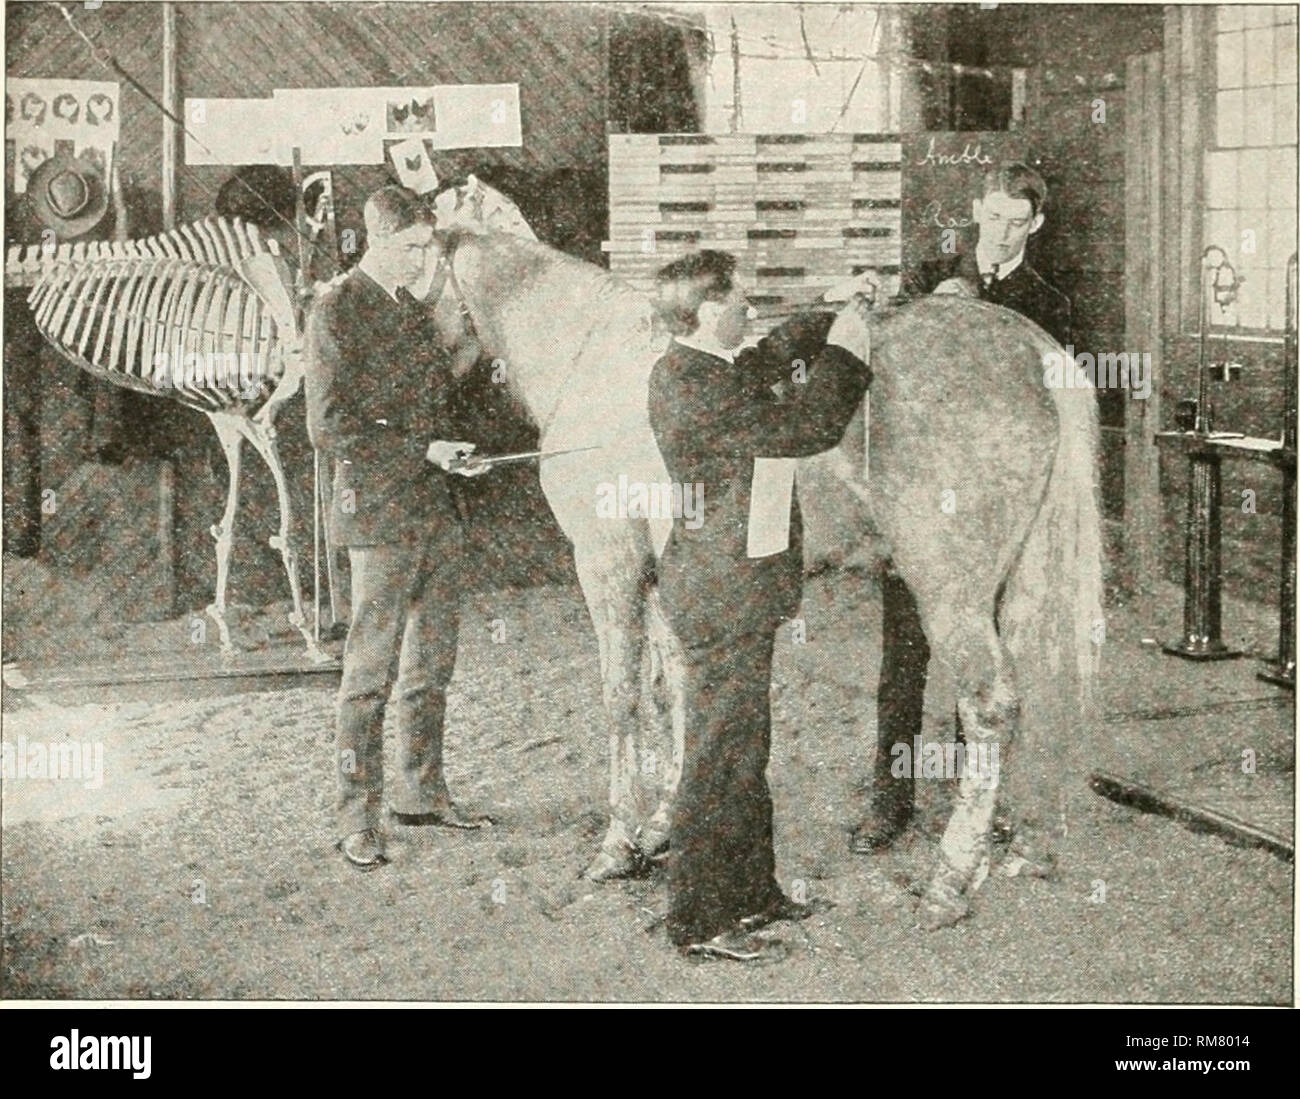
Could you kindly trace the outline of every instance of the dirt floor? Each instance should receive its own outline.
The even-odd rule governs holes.
[[[845,838],[861,800],[878,656],[878,602],[873,581],[858,572],[833,572],[810,581],[805,602],[808,643],[778,645],[772,768],[779,877],[786,888],[834,903],[831,909],[783,932],[791,956],[767,967],[688,963],[671,951],[658,920],[664,889],[659,877],[591,888],[576,876],[603,834],[606,772],[595,642],[577,589],[561,586],[466,598],[461,652],[450,705],[447,759],[453,793],[498,819],[492,831],[474,834],[393,828],[389,868],[362,876],[344,865],[330,845],[332,684],[246,693],[93,692],[110,703],[5,692],[4,741],[102,743],[104,782],[6,780],[3,807],[3,997],[393,1000],[1291,1002],[1293,865],[1084,794],[1059,881],[991,876],[976,895],[973,917],[949,931],[921,932],[907,882],[925,872],[948,792],[945,783],[922,781],[923,821],[894,852],[868,857],[850,855]],[[1154,624],[1117,611],[1108,626],[1107,729],[1099,766],[1144,781],[1202,780],[1242,805],[1254,797],[1289,835],[1295,791],[1292,697],[1253,681],[1254,662],[1205,670],[1163,656],[1141,638],[1177,634],[1176,599]],[[939,673],[927,701],[927,736],[950,737],[951,689]],[[1255,652],[1271,647],[1267,622],[1249,624]],[[1256,774],[1241,776],[1244,747],[1256,751]],[[505,642],[493,643],[493,620],[505,622]]]

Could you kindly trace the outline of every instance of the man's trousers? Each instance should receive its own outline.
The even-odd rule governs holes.
[[[383,730],[385,710],[394,682],[398,746],[397,777],[391,808],[400,813],[427,813],[445,809],[449,800],[441,763],[447,687],[454,668],[458,631],[462,552],[460,528],[453,526],[435,538],[409,533],[400,543],[350,548],[352,613],[338,703],[337,740],[339,787],[337,829],[340,837],[379,825],[383,804]]]
[[[742,634],[730,634],[693,645],[683,638],[686,662],[686,722],[683,768],[673,807],[668,883],[669,903],[667,926],[671,940],[678,945],[703,941],[734,927],[741,919],[760,913],[782,898],[775,877],[772,800],[766,777],[771,742],[770,689],[774,636],[778,620]]]

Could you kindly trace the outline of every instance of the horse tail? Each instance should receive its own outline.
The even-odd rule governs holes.
[[[1018,741],[1012,745],[1007,777],[1007,801],[1021,817],[1065,830],[1069,795],[1086,787],[1082,768],[1087,764],[1095,715],[1094,687],[1104,635],[1101,519],[1097,500],[1096,479],[1099,434],[1095,391],[1088,386],[1051,389],[1058,416],[1058,445],[1045,493],[1017,560],[1008,577],[999,614],[999,627],[1014,665],[1021,706]]]

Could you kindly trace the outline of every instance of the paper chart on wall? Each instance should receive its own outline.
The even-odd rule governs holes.
[[[184,110],[185,132],[185,164],[193,165],[291,164],[291,156],[276,101],[270,98],[246,99],[196,99],[185,99]]]
[[[418,194],[428,194],[438,187],[438,178],[429,160],[424,138],[414,137],[406,140],[388,145],[388,153],[401,184]]]
[[[482,147],[516,147],[522,144],[519,92],[518,84],[475,84],[406,88],[383,88],[386,130],[389,138],[424,137],[433,150]]]
[[[435,111],[440,125],[437,131],[429,135],[432,149],[444,149],[482,147],[518,147],[522,145],[522,137],[519,88],[516,84],[442,86],[434,89]]]
[[[15,192],[24,194],[31,171],[54,154],[58,140],[72,143],[74,155],[93,149],[92,156],[107,170],[111,164],[112,150],[120,134],[119,86],[116,82],[36,78],[15,78],[6,81],[6,138],[15,142]]]
[[[386,131],[384,88],[324,88],[320,89],[276,89],[273,94],[276,117],[290,147],[297,146],[302,150],[302,162],[308,165],[383,164],[385,156],[383,142]]]

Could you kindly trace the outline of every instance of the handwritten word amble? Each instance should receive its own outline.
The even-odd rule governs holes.
[[[936,166],[958,166],[970,163],[986,166],[993,163],[992,157],[982,154],[981,145],[977,142],[972,149],[968,142],[960,154],[936,153],[936,138],[932,136],[929,143],[927,154],[916,163],[919,165],[932,164]]]

